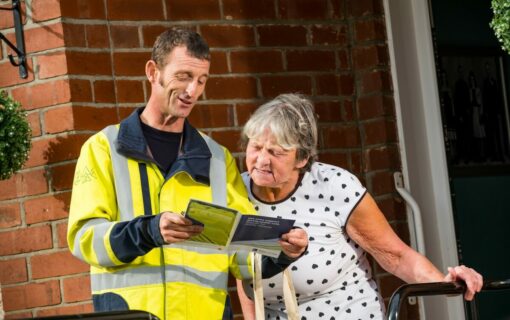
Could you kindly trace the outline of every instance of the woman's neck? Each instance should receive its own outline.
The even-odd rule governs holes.
[[[298,173],[297,175],[288,180],[285,184],[275,187],[259,186],[254,183],[252,185],[252,193],[259,199],[265,202],[277,202],[283,200],[289,196],[295,189],[300,180],[300,176]]]

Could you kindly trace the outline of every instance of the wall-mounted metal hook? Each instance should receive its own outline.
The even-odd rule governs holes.
[[[17,63],[12,54],[8,55],[10,62],[13,66],[19,67],[19,71],[20,77],[24,79],[28,77],[25,48],[23,26],[22,22],[21,9],[21,0],[12,0],[12,8],[0,8],[0,10],[9,10],[13,11],[13,16],[15,32],[16,40],[16,46],[9,41],[1,32],[0,35],[0,39],[4,41],[17,55]]]

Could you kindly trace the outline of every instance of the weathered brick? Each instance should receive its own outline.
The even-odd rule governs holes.
[[[263,96],[267,98],[274,97],[280,94],[292,92],[296,93],[300,93],[310,95],[312,91],[311,77],[307,76],[282,75],[280,76],[265,76],[261,77],[261,83]]]
[[[67,238],[67,227],[68,225],[66,221],[62,222],[57,224],[57,240],[58,238],[57,247],[60,248],[66,248],[68,247]]]
[[[65,48],[69,48],[73,47],[86,48],[86,29],[87,25],[70,23],[64,23],[63,27]]]
[[[392,87],[391,78],[389,72],[385,71],[377,70],[371,70],[371,71],[364,73],[361,78],[360,89],[360,93],[364,94],[374,92],[387,92],[392,91]]]
[[[72,111],[73,112],[74,128],[76,130],[91,130],[98,131],[102,129],[108,125],[118,122],[117,109],[114,107],[99,108],[93,107],[85,107],[74,105]]]
[[[61,316],[64,315],[72,315],[90,313],[94,312],[93,306],[91,302],[87,302],[89,303],[79,304],[68,305],[60,306],[56,306],[42,309],[36,311],[36,315],[39,317]]]
[[[105,19],[105,15],[104,6],[103,0],[61,0],[61,6],[62,16],[65,17],[83,19]]]
[[[24,109],[29,110],[50,106],[63,103],[70,102],[71,98],[69,84],[69,80],[60,80],[50,81],[29,86],[20,87],[12,90],[12,94],[13,98],[21,103]]]
[[[240,131],[238,130],[227,130],[225,131],[216,131],[212,132],[212,138],[232,152],[236,152],[241,151],[239,144],[240,138]]]
[[[51,189],[56,191],[69,190],[72,188],[73,181],[75,168],[76,164],[74,163],[70,163],[62,165],[58,166],[51,167],[51,172],[52,180]]]
[[[358,17],[370,15],[377,15],[383,13],[383,2],[379,0],[346,0],[347,11],[350,17]]]
[[[26,262],[25,258],[13,258],[15,259],[0,260],[0,281],[3,285],[24,282],[28,280],[28,276],[27,271]]]
[[[10,204],[4,204],[0,205],[0,229],[8,228],[20,225],[21,224],[20,203],[12,203]],[[2,283],[1,278],[0,283]]]
[[[235,110],[236,108],[237,123],[239,126],[243,125],[247,122],[249,118],[257,108],[260,105],[256,104],[250,103],[243,104],[236,104]]]
[[[349,168],[349,158],[347,153],[341,152],[321,152],[319,155],[319,161],[330,164],[338,166],[344,168]]]
[[[249,47],[255,45],[255,35],[253,27],[245,25],[206,25],[201,27],[201,31],[202,35],[207,41],[210,47]]]
[[[345,1],[347,0],[333,0],[335,1],[331,1],[332,18],[340,20],[342,20],[344,19],[346,15],[345,10]]]
[[[316,76],[317,95],[333,95],[350,96],[354,94],[354,79],[351,74],[324,74]]]
[[[325,127],[320,130],[324,143],[324,148],[351,148],[360,146],[360,142],[359,131],[357,127],[353,125],[340,125],[334,126]]]
[[[386,46],[366,46],[364,47],[355,47],[353,51],[353,60],[354,66],[358,69],[372,68],[380,66],[388,65],[389,58]]]
[[[223,104],[219,105],[212,105],[200,104],[195,106],[188,119],[195,127],[200,128],[226,127],[233,126],[233,110],[232,106]]]
[[[30,82],[34,80],[34,76],[32,59],[28,57],[27,62],[27,70],[28,76],[26,79],[22,79],[19,75],[19,68],[13,66],[8,60],[4,62],[0,63],[0,88],[2,88],[19,84]]]
[[[307,38],[307,29],[302,26],[280,25],[265,25],[257,27],[257,31],[259,36],[259,42],[261,46],[305,46],[307,43],[306,36]]]
[[[56,18],[61,16],[60,5],[60,0],[31,0],[31,8],[32,14],[31,16],[33,21],[36,22],[44,21]]]
[[[400,166],[399,155],[397,146],[380,146],[382,147],[371,148],[365,151],[365,160],[366,166],[365,171],[369,171],[386,169],[393,170],[398,169]]]
[[[355,40],[358,42],[370,41],[379,40],[383,41],[386,39],[385,26],[384,20],[381,17],[376,19],[362,20],[356,21],[355,26]]]
[[[41,131],[40,114],[37,110],[33,112],[29,112],[27,115],[27,119],[31,128],[32,134],[32,138],[37,137],[41,135]]]
[[[317,45],[325,45],[344,46],[348,46],[348,28],[344,23],[339,25],[315,25],[311,27],[312,44]]]
[[[146,0],[142,1],[136,0],[109,0],[107,3],[108,20],[119,20],[123,21],[128,20],[146,20],[151,21],[164,19],[164,14],[163,5],[161,0]]]
[[[37,58],[38,70],[39,68],[38,75],[39,79],[44,79],[66,74],[67,74],[67,64],[66,55],[64,51],[60,51],[54,52],[38,56]]]
[[[371,95],[369,96],[363,96],[358,98],[358,110],[359,118],[362,120],[384,116],[393,114],[394,107],[393,98],[380,95]]]
[[[4,308],[7,312],[16,310],[20,310],[37,307],[60,304],[61,300],[59,282],[57,279],[44,282],[36,283],[29,283],[29,284],[11,287],[6,287],[2,289],[3,293],[3,298]]]
[[[143,47],[146,48],[152,48],[155,41],[158,36],[162,33],[168,29],[168,27],[167,26],[159,25],[150,25],[146,26],[142,26]]]
[[[99,24],[97,25],[85,25],[86,39],[87,47],[92,48],[109,48],[109,34],[107,26]]]
[[[400,221],[406,221],[407,217],[406,216],[406,207],[405,203],[401,198],[393,197],[386,197],[388,198],[378,199],[377,204],[380,209],[384,214],[387,220],[391,222],[395,220]]]
[[[105,52],[89,52],[71,51],[66,52],[69,74],[90,75],[111,75],[112,73],[110,54]]]
[[[115,83],[117,90],[117,95],[118,99],[117,99],[119,103],[143,103],[144,101],[143,82],[136,80],[137,81],[123,80],[116,80]]]
[[[186,0],[166,0],[167,15],[170,21],[189,20],[216,20],[220,18],[220,9],[218,0],[196,0],[192,1]]]
[[[253,50],[244,50],[242,51],[234,51],[230,53],[230,57],[232,72],[237,73],[251,73],[274,72],[279,72],[283,71],[282,53],[280,51],[272,50],[255,51]]]
[[[14,23],[12,11],[8,10],[0,10],[0,29],[3,29],[10,28],[14,27]],[[26,13],[27,11],[25,2],[21,2],[21,7],[22,23],[26,25]],[[0,4],[0,8],[11,8],[13,4],[9,1],[10,2],[4,2]]]
[[[0,255],[3,256],[22,253],[33,252],[40,250],[52,248],[52,244],[51,227],[48,225],[42,225],[44,226],[30,227],[13,231],[7,231],[0,233],[0,238],[2,245],[0,248]]]
[[[394,192],[394,183],[393,176],[392,172],[386,171],[382,172],[377,172],[372,174],[368,176],[369,178],[371,188],[370,189],[373,196],[377,196],[385,194]]]
[[[84,301],[90,299],[91,295],[90,280],[90,275],[82,275],[75,277],[67,278],[63,280],[63,301],[68,303],[73,302]]]
[[[324,19],[329,18],[330,13],[328,9],[328,0],[281,0],[277,2],[280,16],[285,19],[298,19],[302,20],[309,19]]]
[[[110,26],[112,42],[114,48],[136,48],[140,47],[140,40],[138,34],[138,26],[114,25]]]
[[[382,119],[367,122],[362,125],[362,130],[364,133],[363,138],[365,146],[382,143],[391,143],[396,142],[396,131],[395,122],[390,120]]]
[[[43,116],[45,127],[45,133],[58,133],[74,129],[74,124],[72,110],[72,105],[65,105],[50,109],[44,112]]]
[[[0,180],[0,200],[4,200],[31,195],[41,194],[48,192],[48,185],[46,179],[44,170],[32,170],[30,171],[26,171],[16,174],[7,180]]]
[[[210,74],[216,74],[227,73],[229,72],[227,59],[227,55],[225,52],[217,51],[211,51],[211,57]]]
[[[32,224],[47,221],[57,220],[67,218],[68,216],[71,192],[65,192],[65,193],[28,200],[24,202],[26,224]]]
[[[76,159],[79,154],[81,146],[90,135],[88,134],[74,134],[72,135],[65,135],[56,137],[41,139],[32,142],[32,148],[30,152],[30,157],[25,166],[30,167]]]
[[[145,65],[147,61],[151,58],[151,52],[116,52],[114,55],[114,63],[115,75],[120,76],[141,76],[145,75]]]
[[[275,13],[274,0],[261,0],[255,1],[233,0],[222,0],[223,4],[223,11],[225,18],[229,19],[238,20],[272,19],[276,18],[275,17]]]
[[[25,47],[27,53],[31,53],[36,52],[63,47],[64,45],[64,39],[63,28],[62,23],[58,22],[58,23],[30,29],[24,29]],[[14,33],[10,33],[5,36],[10,39],[14,43]]]
[[[245,99],[252,98],[257,96],[257,90],[256,79],[251,77],[214,77],[209,79],[205,91],[208,99]]]
[[[35,255],[30,258],[30,261],[33,279],[37,279],[48,278],[81,273],[89,271],[90,266],[72,255],[69,250],[64,250],[64,251],[46,254]]]
[[[324,101],[315,103],[315,111],[318,117],[318,123],[331,122],[340,122],[342,119],[342,115],[341,113],[342,109],[342,105],[340,101]]]
[[[93,82],[94,98],[94,102],[105,103],[112,103],[116,102],[115,95],[114,81],[110,80],[97,80]]]

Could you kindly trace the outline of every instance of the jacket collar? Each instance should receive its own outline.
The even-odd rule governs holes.
[[[182,145],[178,157],[164,179],[169,179],[175,174],[182,171],[187,172],[194,180],[205,184],[209,184],[209,170],[211,154],[205,141],[202,137],[200,132],[196,129],[186,120],[184,124]],[[155,162],[149,151],[149,148],[145,139],[141,126],[140,114],[143,112],[144,108],[138,108],[127,118],[121,121],[117,139],[115,145],[118,152],[127,157],[140,161]]]

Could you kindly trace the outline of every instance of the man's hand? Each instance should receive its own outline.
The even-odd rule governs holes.
[[[291,229],[288,233],[282,235],[279,241],[281,247],[283,252],[289,257],[295,259],[301,256],[301,255],[306,249],[308,245],[308,236],[305,230],[300,228]]]
[[[160,232],[165,243],[170,244],[184,241],[202,232],[204,227],[197,225],[193,225],[191,220],[187,219],[180,214],[175,213],[171,212],[162,212],[160,222],[159,224]]]
[[[465,282],[467,287],[464,297],[466,300],[471,301],[476,293],[480,291],[483,285],[483,279],[481,275],[473,269],[467,267],[463,265],[459,266],[453,267],[448,267],[448,274],[445,276],[444,281],[457,281],[461,280]]]

